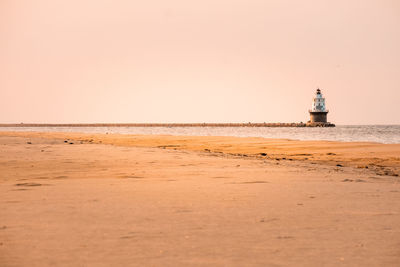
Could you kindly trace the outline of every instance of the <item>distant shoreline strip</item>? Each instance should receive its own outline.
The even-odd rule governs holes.
[[[47,124],[25,123],[18,124],[0,124],[0,127],[335,127],[335,124],[329,123],[92,123],[70,124]]]

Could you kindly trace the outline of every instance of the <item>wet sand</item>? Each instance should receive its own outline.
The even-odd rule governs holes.
[[[1,132],[0,138],[0,266],[276,266],[398,266],[400,262],[400,195],[399,170],[400,146],[369,143],[311,142],[251,138],[102,135],[70,133],[17,133]]]

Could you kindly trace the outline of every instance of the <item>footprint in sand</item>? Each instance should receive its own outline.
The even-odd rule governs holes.
[[[142,179],[145,177],[141,176],[129,175],[122,175],[124,176],[119,176],[120,178],[131,179]]]
[[[266,181],[246,181],[248,182],[243,182],[240,184],[254,184],[265,183],[269,183]]]
[[[278,218],[274,218],[268,219],[263,218],[259,221],[262,223],[266,223],[276,221],[280,220]]]
[[[67,176],[61,175],[63,176],[59,176],[53,178],[55,179],[65,179],[69,177]]]
[[[341,181],[344,182],[367,182],[365,180],[359,179],[354,179],[356,180],[350,179],[345,179]]]
[[[233,177],[221,176],[216,176],[211,178],[216,179],[228,179]]]
[[[42,186],[43,184],[31,182],[26,182],[28,183],[19,183],[14,185],[17,186],[26,186],[30,187],[35,186]]]
[[[229,184],[255,184],[266,183],[270,183],[266,181],[247,181],[245,182],[236,182],[226,183]]]
[[[126,234],[128,235],[122,236],[121,235],[120,239],[129,239],[138,237],[138,234],[140,233],[136,232],[130,232],[128,233]]]

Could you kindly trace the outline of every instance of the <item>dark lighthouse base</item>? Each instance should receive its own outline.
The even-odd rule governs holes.
[[[328,112],[326,111],[310,111],[310,122],[313,123],[327,123],[327,116]]]
[[[328,112],[327,111],[321,112],[323,111],[317,112],[319,111],[310,111],[310,121],[306,124],[309,126],[314,126],[319,127],[317,126],[326,127],[335,126],[327,121],[327,116]]]

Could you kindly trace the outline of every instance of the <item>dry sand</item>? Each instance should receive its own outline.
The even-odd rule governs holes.
[[[311,142],[254,138],[143,136],[61,133],[0,132],[0,266],[273,266],[400,266],[400,185],[398,176],[400,168],[400,146],[369,143]]]

